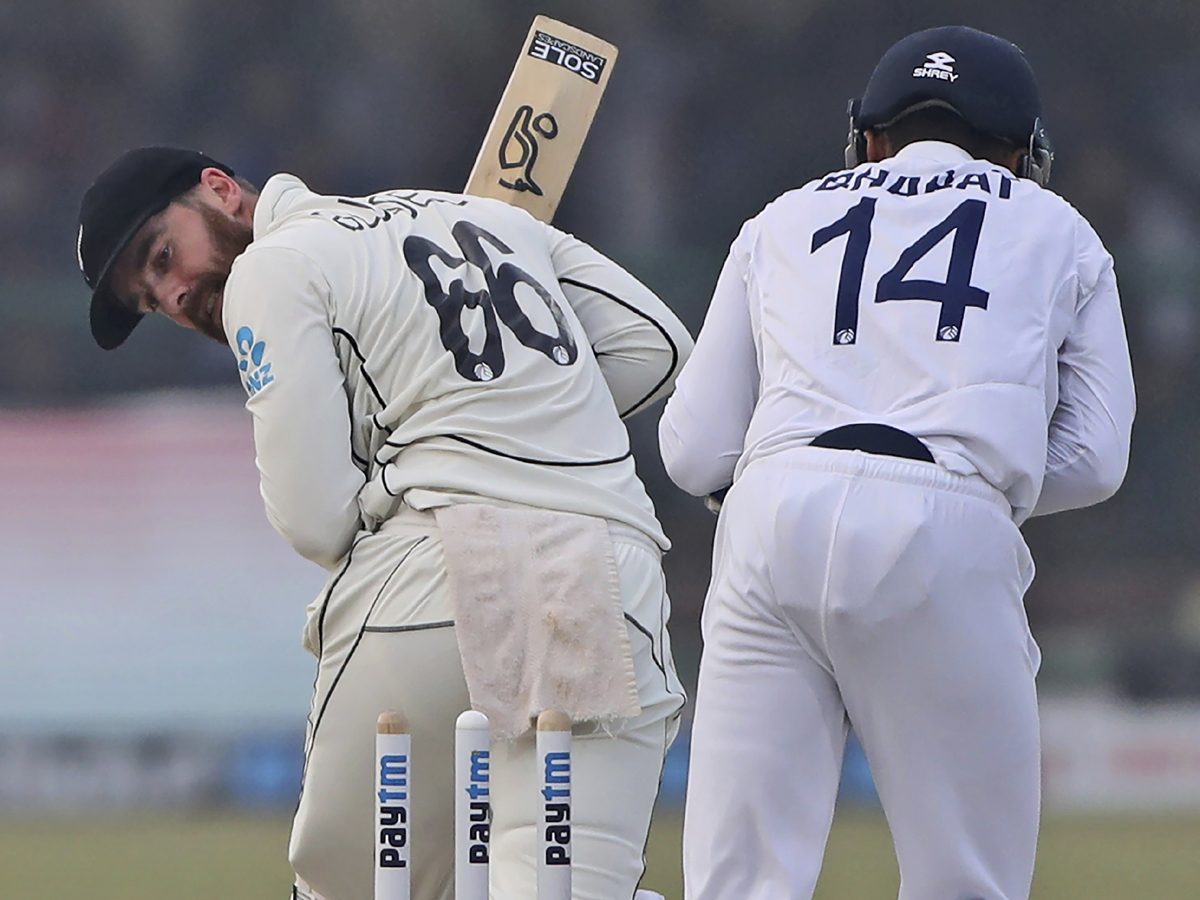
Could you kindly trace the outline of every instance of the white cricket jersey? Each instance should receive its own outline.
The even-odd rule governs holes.
[[[782,196],[744,226],[731,248],[697,344],[660,422],[660,444],[669,474],[682,488],[699,495],[728,486],[751,460],[806,444],[826,430],[853,423],[882,422],[924,440],[938,463],[954,473],[981,477],[1005,494],[1016,518],[1090,505],[1114,493],[1124,476],[1135,403],[1130,363],[1111,258],[1088,223],[1062,198],[948,143],[919,141],[884,161],[829,175]]]
[[[301,554],[330,568],[345,554],[359,528],[374,529],[403,502],[420,510],[468,499],[489,499],[613,519],[642,530],[665,548],[669,546],[635,470],[621,416],[635,413],[668,392],[693,343],[683,325],[650,290],[594,249],[500,201],[437,192],[398,190],[357,198],[316,195],[291,175],[276,175],[265,185],[254,214],[254,241],[234,264],[224,292],[223,323],[249,395],[262,491],[270,521]]]

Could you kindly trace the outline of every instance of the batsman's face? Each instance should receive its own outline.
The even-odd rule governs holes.
[[[131,308],[143,313],[158,312],[223,344],[227,343],[222,321],[224,287],[234,261],[246,248],[253,238],[252,228],[244,219],[249,217],[232,215],[220,199],[211,197],[202,184],[200,189],[149,220],[137,233],[116,263],[111,280],[112,288]]]

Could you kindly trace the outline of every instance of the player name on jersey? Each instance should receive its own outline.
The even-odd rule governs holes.
[[[920,176],[899,174],[887,185],[887,192],[895,195],[909,197],[923,193],[927,194],[950,188],[962,190],[974,188],[987,194],[993,194],[993,185],[996,185],[996,195],[1001,199],[1010,199],[1012,190],[1013,178],[998,171],[990,172],[971,171],[957,176],[955,169],[949,169],[944,172],[924,179]],[[864,187],[873,188],[882,187],[889,180],[891,173],[885,169],[876,170],[872,168],[865,171],[849,170],[831,174],[824,178],[814,190],[825,191],[844,189],[857,191]]]

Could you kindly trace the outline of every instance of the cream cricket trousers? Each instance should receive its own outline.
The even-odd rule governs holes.
[[[1032,877],[1039,812],[1039,732],[1034,680],[1038,657],[1021,601],[1033,574],[1031,559],[1002,495],[982,481],[953,475],[936,465],[849,451],[805,447],[749,464],[726,498],[718,525],[713,576],[703,616],[704,647],[695,708],[684,837],[685,896],[690,900],[808,900],[815,888],[834,808],[849,722],[864,745],[894,840],[902,881],[900,900],[1026,900]]]
[[[373,891],[374,741],[376,717],[386,709],[403,710],[412,732],[412,900],[450,900],[453,896],[453,749],[456,717],[470,706],[455,636],[439,531],[433,515],[405,509],[376,533],[361,536],[310,612],[305,644],[320,658],[309,723],[304,783],[288,852],[300,885],[325,900],[371,900]],[[642,875],[644,847],[666,749],[674,737],[684,696],[673,666],[666,624],[670,611],[657,546],[638,532],[610,523],[643,714],[599,729],[593,722],[576,724],[573,754],[573,896],[579,900],[630,900]],[[493,900],[529,900],[536,895],[535,825],[538,813],[533,732],[513,742],[492,742],[490,770],[492,807],[490,893]]]

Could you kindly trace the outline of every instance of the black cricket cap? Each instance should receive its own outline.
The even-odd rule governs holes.
[[[90,320],[93,337],[102,349],[114,349],[126,340],[143,316],[127,307],[111,290],[108,281],[115,262],[140,228],[151,218],[164,210],[172,201],[198,184],[203,170],[210,167],[218,168],[230,176],[234,174],[230,168],[199,152],[169,147],[147,147],[128,151],[100,175],[85,194],[81,203],[77,244],[78,261],[86,282],[92,290]]]
[[[965,26],[945,26],[914,33],[897,42],[882,57],[871,76],[856,113],[855,126],[860,129],[885,128],[906,113],[926,106],[940,106],[952,109],[977,131],[1022,146],[1028,145],[1041,113],[1041,99],[1033,71],[1019,47],[1003,39]]]

